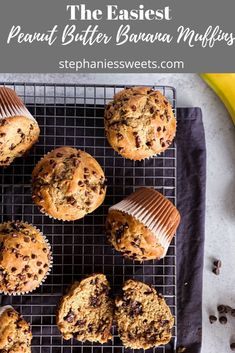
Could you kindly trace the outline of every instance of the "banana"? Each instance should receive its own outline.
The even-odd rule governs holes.
[[[234,124],[235,124],[235,73],[215,74],[209,73],[205,73],[200,75],[205,82],[212,88],[222,101],[227,109],[232,119]]]

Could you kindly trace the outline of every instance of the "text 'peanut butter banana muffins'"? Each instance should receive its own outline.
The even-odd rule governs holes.
[[[175,206],[159,192],[151,188],[140,188],[120,202],[116,204],[109,209],[106,224],[106,232],[109,242],[113,245],[116,250],[121,252],[126,257],[139,261],[158,259],[162,258],[166,255],[168,248],[180,222],[180,214]]]
[[[4,87],[0,87],[0,166],[7,166],[11,164],[15,158],[24,155],[37,141],[39,136],[40,130],[37,122],[25,106],[14,90]]]
[[[106,192],[106,181],[103,170],[99,164],[92,156],[85,152],[71,147],[64,146],[51,151],[40,160],[34,169],[32,175],[33,200],[35,204],[39,206],[40,210],[53,218],[68,221],[76,220],[82,218],[87,214],[92,212],[102,204],[104,200]]]
[[[21,315],[10,306],[5,306],[0,309],[0,353],[30,353],[31,349],[30,347],[32,338],[32,334],[30,326],[21,316]]]
[[[141,160],[158,154],[166,150],[171,144],[176,132],[176,119],[173,113],[171,105],[165,96],[160,92],[147,87],[134,87],[127,88],[115,94],[113,100],[107,104],[105,111],[105,129],[108,141],[115,151],[124,157],[133,160]]]
[[[122,296],[115,300],[116,309],[115,310],[115,319],[117,323],[118,331],[123,344],[126,348],[141,349],[149,349],[149,348],[167,344],[171,339],[171,330],[174,324],[174,319],[168,306],[163,297],[156,292],[156,290],[145,283],[133,280],[128,280],[124,283]]]
[[[0,293],[9,294],[16,294],[18,295],[31,292],[41,285],[47,276],[51,268],[52,258],[49,244],[44,236],[40,232],[40,231],[30,224],[17,221],[15,222],[8,222],[0,224]]]
[[[84,279],[80,282],[75,282],[69,290],[67,294],[62,298],[58,308],[57,319],[57,324],[60,331],[63,336],[63,338],[67,340],[73,337],[80,341],[87,341],[103,343],[107,342],[108,340],[112,338],[111,332],[114,304],[109,295],[110,286],[104,274],[94,274]]]

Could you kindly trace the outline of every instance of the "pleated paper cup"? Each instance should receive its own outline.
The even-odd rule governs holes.
[[[37,286],[35,286],[32,290],[28,291],[0,291],[0,294],[8,295],[13,296],[22,295],[26,294],[31,293],[37,289],[45,282],[47,278],[50,273],[53,266],[53,259],[52,255],[51,246],[48,240],[44,234],[38,228],[31,224],[27,222],[15,221],[10,221],[8,222],[4,222],[3,224],[15,223],[19,223],[29,225],[31,226],[38,232],[45,242],[45,243],[48,248],[49,252],[48,265],[48,269],[41,281],[39,282]]]
[[[15,91],[9,88],[5,87],[0,87],[0,120],[2,119],[6,119],[12,117],[24,117],[28,118],[34,122],[37,123],[35,119],[31,114],[22,101],[18,96]]]
[[[167,199],[159,192],[151,188],[147,188],[143,187],[138,189],[138,190],[110,208],[109,211],[116,210],[127,214],[133,217],[147,227],[156,238],[159,243],[161,244],[164,249],[164,252],[162,258],[166,255],[168,248],[180,222],[180,216],[179,212],[172,202]]]

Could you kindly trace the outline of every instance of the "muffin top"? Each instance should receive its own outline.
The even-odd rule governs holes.
[[[105,110],[105,129],[108,140],[111,146],[120,154],[126,158],[134,160],[139,160],[153,156],[166,150],[171,144],[176,132],[176,120],[170,104],[166,98],[160,91],[156,91],[147,87],[133,87],[122,90],[115,95],[113,101],[109,102]]]
[[[47,274],[51,263],[51,254],[49,245],[41,234],[36,228],[29,224],[21,222],[9,222],[0,224],[0,292],[7,292],[8,294],[30,292],[37,288]]]
[[[162,295],[159,295],[154,288],[145,283],[134,280],[128,280],[124,283],[122,296],[116,299],[115,304],[116,304],[115,317],[117,324],[120,337],[125,347],[129,347],[135,349],[148,349],[157,346],[167,344],[171,338],[171,331],[174,321],[171,311]]]
[[[30,345],[32,338],[32,333],[29,324],[21,317],[19,313],[15,311],[12,307],[8,306],[2,308],[0,315],[0,351],[3,353],[30,353],[31,351]]]
[[[21,156],[32,147],[35,142],[37,142],[39,136],[40,130],[36,120],[33,117],[24,105],[20,98],[16,94],[13,90],[5,87],[0,87],[0,166],[7,166],[11,164],[15,158]]]
[[[64,146],[56,149],[47,154],[43,159],[41,159],[34,169],[32,174],[33,178],[33,201],[40,207],[41,211],[49,215],[54,218],[69,221],[79,219],[92,212],[101,205],[105,197],[106,191],[106,182],[103,170],[99,164],[92,156],[85,152],[71,147]]]
[[[106,224],[106,232],[109,242],[113,245],[116,250],[121,252],[124,256],[134,260],[141,261],[155,259],[159,259],[164,255],[165,251],[164,247],[153,233],[142,223],[130,215],[124,212],[117,210],[110,210],[107,217]]]

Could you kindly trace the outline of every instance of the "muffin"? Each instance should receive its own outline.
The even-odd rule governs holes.
[[[93,274],[79,282],[75,282],[69,290],[67,294],[62,298],[58,309],[57,318],[57,325],[64,339],[68,340],[73,337],[80,341],[87,341],[103,343],[107,342],[108,340],[112,338],[111,331],[113,316],[113,301],[110,299],[109,294],[110,286],[104,274]]]
[[[176,120],[170,104],[165,96],[160,92],[147,87],[134,87],[127,88],[115,94],[113,100],[107,104],[105,111],[105,128],[107,139],[114,150],[124,157],[133,160],[141,160],[158,154],[166,150],[171,144],[176,132]]]
[[[43,235],[33,226],[29,224],[17,221],[18,222],[8,222],[0,224],[0,292],[7,294],[22,294],[30,292],[37,288],[46,277],[50,269],[52,261],[50,247]]]
[[[158,191],[150,188],[140,188],[120,202],[109,209],[106,224],[106,232],[109,242],[113,245],[116,250],[121,252],[126,257],[139,261],[157,259],[161,259],[166,255],[168,248],[180,222],[180,215],[176,207]]]
[[[6,306],[0,309],[0,351],[3,353],[30,353],[31,351],[30,345],[32,338],[32,334],[30,326],[21,316],[21,315],[10,306]]]
[[[4,87],[0,87],[0,166],[7,166],[11,164],[15,158],[23,155],[38,141],[40,130],[37,122],[27,109],[21,100],[12,89]]]
[[[106,192],[106,182],[103,170],[96,160],[86,152],[65,146],[53,150],[41,159],[34,169],[32,175],[33,199],[34,203],[40,207],[41,212],[45,213],[53,218],[68,221],[76,220],[82,218],[87,214],[92,212],[102,204],[104,200]]]
[[[133,280],[129,280],[124,283],[122,296],[115,299],[115,319],[117,323],[118,332],[123,344],[126,348],[141,349],[147,349],[161,345],[166,345],[171,339],[171,330],[174,324],[174,319],[168,306],[162,296],[157,294],[156,290],[145,283]]]

